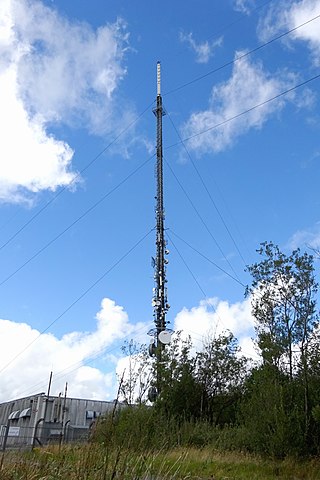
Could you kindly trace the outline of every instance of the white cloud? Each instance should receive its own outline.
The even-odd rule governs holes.
[[[234,2],[234,6],[235,10],[248,15],[250,14],[251,10],[254,5],[254,0],[235,0]]]
[[[286,72],[270,75],[259,62],[254,63],[247,57],[235,62],[232,74],[229,80],[213,87],[209,101],[208,109],[193,113],[182,128],[183,139],[195,136],[188,141],[188,146],[201,153],[222,151],[234,143],[237,138],[252,129],[259,129],[270,117],[283,108],[285,101],[294,97],[293,93],[254,109],[236,119],[223,123],[228,119],[232,118],[253,107],[264,102],[290,87],[294,84],[294,76]],[[237,52],[236,57],[242,56],[245,52]],[[211,127],[222,124],[216,128]]]
[[[121,306],[116,305],[114,301],[104,298],[101,304],[101,308],[96,317],[97,322],[95,332],[73,332],[65,335],[60,339],[51,334],[46,333],[40,336],[38,331],[23,323],[18,323],[7,320],[0,320],[0,334],[2,341],[0,356],[1,384],[0,401],[4,401],[40,391],[46,391],[50,371],[54,372],[51,393],[56,394],[63,391],[65,382],[68,381],[68,395],[75,397],[113,399],[116,392],[116,381],[112,370],[106,373],[99,369],[84,364],[101,353],[116,343],[121,343],[129,335],[135,336],[136,332],[142,329],[142,324],[133,325],[129,322],[128,315]],[[21,353],[31,342],[35,342],[22,353]]]
[[[223,38],[221,37],[211,42],[207,41],[200,43],[196,42],[193,37],[193,33],[186,34],[180,31],[180,41],[188,44],[191,49],[196,55],[196,61],[199,63],[207,63],[214,54],[216,48],[222,45]]]
[[[216,298],[201,301],[199,305],[190,309],[185,308],[177,314],[174,323],[174,330],[177,331],[181,330],[184,335],[190,335],[196,349],[200,349],[204,340],[209,337],[216,336],[227,331],[231,331],[238,340],[240,345],[243,349],[243,354],[250,356],[256,357],[256,355],[251,337],[255,334],[253,328],[254,322],[251,313],[251,302],[249,298],[241,302],[237,302],[231,305],[229,302],[220,300]]]
[[[291,2],[288,7],[288,2],[280,1],[270,8],[268,13],[260,23],[258,28],[259,36],[265,42],[280,32],[293,29],[312,19],[320,15],[320,0],[303,0]],[[311,52],[314,64],[319,67],[320,63],[319,57],[320,51],[320,19],[318,18],[291,33],[290,37],[286,38],[286,42],[294,40],[298,40],[306,42]]]
[[[0,401],[6,401],[42,391],[46,393],[50,371],[54,371],[51,394],[56,395],[64,391],[65,382],[68,382],[68,396],[74,397],[114,400],[118,390],[116,372],[120,378],[124,370],[129,368],[128,355],[116,353],[125,340],[146,341],[147,324],[142,323],[132,324],[124,309],[108,298],[103,298],[100,311],[96,314],[96,329],[91,332],[71,332],[59,338],[47,332],[39,336],[39,332],[29,325],[8,320],[0,320],[0,334],[2,342],[0,353],[0,368],[1,382]],[[175,318],[174,327],[175,331],[182,330],[184,335],[190,335],[197,349],[201,348],[202,340],[213,334],[217,335],[229,329],[237,337],[245,355],[257,358],[251,338],[253,334],[253,321],[249,299],[234,304],[214,298],[202,301],[196,307],[189,309],[184,308]],[[148,382],[149,370],[145,368],[141,374],[144,383]],[[136,374],[139,367],[134,356],[131,366]],[[97,361],[103,355],[103,369]],[[95,359],[97,363],[91,366],[90,362]]]
[[[19,60],[19,82],[23,97],[27,101],[29,108],[45,116],[47,120],[55,121],[72,122],[76,116],[89,124],[93,130],[110,131],[110,116],[112,112],[113,95],[126,72],[122,62],[127,46],[128,35],[125,29],[125,23],[120,20],[113,24],[104,26],[95,31],[85,23],[72,23],[58,15],[56,11],[35,0],[12,0],[14,7],[15,34],[19,44],[23,44],[27,53]]]
[[[16,202],[28,198],[28,194],[48,189],[54,190],[59,186],[66,186],[73,182],[75,175],[71,166],[73,152],[69,145],[50,134],[50,126],[65,124],[76,126],[80,125],[97,134],[110,133],[119,120],[114,112],[116,91],[126,71],[122,64],[127,45],[128,35],[125,29],[125,24],[120,20],[113,24],[104,26],[95,31],[87,24],[68,21],[51,8],[36,0],[2,0],[0,7],[0,99],[1,103],[0,118],[0,201]]]
[[[238,340],[241,351],[240,353],[255,361],[260,359],[253,339],[254,335],[254,322],[251,312],[251,301],[249,298],[243,301],[232,304],[226,301],[219,300],[217,297],[200,301],[199,305],[190,309],[184,308],[176,315],[173,324],[173,328],[175,332],[181,331],[182,338],[186,338],[190,336],[192,343],[192,352],[200,351],[203,346],[203,342],[230,330]],[[127,356],[119,358],[117,362],[116,371],[119,379],[123,376],[125,382],[129,382],[130,377],[132,380],[132,397],[136,399],[141,393],[141,381],[146,393],[150,382],[150,374],[151,366],[145,364],[141,365],[138,354],[131,357]]]
[[[144,400],[147,400],[147,396],[148,390],[151,385],[152,377],[152,367],[151,363],[153,360],[149,356],[147,360],[143,354],[133,353],[132,355],[123,357],[118,360],[116,368],[116,372],[119,382],[122,382],[122,390],[120,387],[119,400],[130,404]]]
[[[291,249],[301,248],[304,249],[309,248],[317,250],[320,250],[320,222],[317,222],[313,227],[305,230],[300,230],[294,233],[288,243],[288,247]],[[312,253],[312,251],[309,252]]]
[[[2,107],[0,111],[0,132],[2,132],[0,146],[0,200],[13,202],[20,201],[25,197],[25,190],[36,192],[46,189],[54,190],[58,186],[69,185],[76,175],[69,170],[73,154],[72,149],[65,143],[47,134],[44,121],[41,117],[31,119],[17,95],[17,79],[16,68],[12,65],[0,74],[0,94]]]

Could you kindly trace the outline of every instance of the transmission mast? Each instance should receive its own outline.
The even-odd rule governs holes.
[[[153,111],[156,117],[157,124],[156,131],[157,144],[156,147],[156,167],[155,171],[156,175],[156,205],[155,209],[156,217],[156,256],[153,260],[155,285],[153,289],[153,298],[152,302],[155,327],[149,333],[153,338],[150,345],[149,350],[150,355],[156,355],[157,361],[157,390],[149,391],[149,398],[154,399],[159,392],[161,383],[160,365],[164,346],[169,343],[171,338],[171,330],[166,328],[167,324],[166,315],[170,307],[167,300],[166,273],[166,265],[169,263],[166,257],[169,253],[166,247],[166,241],[164,237],[164,233],[165,229],[164,224],[165,215],[163,197],[163,157],[162,134],[162,118],[165,113],[162,105],[161,86],[161,66],[159,61],[157,64],[157,90],[156,107]]]
[[[156,170],[156,185],[157,190],[156,199],[156,243],[155,276],[155,287],[153,303],[154,311],[154,318],[157,331],[157,339],[159,342],[159,336],[166,328],[166,313],[170,307],[167,302],[166,273],[166,265],[168,262],[165,257],[166,251],[166,242],[164,238],[164,222],[165,216],[163,198],[163,157],[162,134],[162,119],[164,112],[162,104],[161,87],[161,66],[159,61],[157,64],[157,91],[156,108],[153,110],[157,120],[157,128],[156,132],[157,136],[156,157],[157,155]],[[160,343],[160,348],[163,343]]]

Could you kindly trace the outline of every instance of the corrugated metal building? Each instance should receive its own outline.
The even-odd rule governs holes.
[[[46,444],[52,442],[57,442],[63,439],[64,442],[86,440],[92,427],[99,416],[113,409],[115,405],[114,402],[92,400],[72,398],[65,398],[62,396],[48,396],[43,393],[0,404],[0,449],[16,447],[29,447]]]

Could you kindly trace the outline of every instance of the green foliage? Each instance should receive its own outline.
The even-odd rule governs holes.
[[[179,333],[174,336],[171,344],[161,351],[161,362],[152,362],[144,348],[130,342],[125,345],[124,352],[128,358],[128,372],[120,381],[119,394],[128,406],[119,406],[99,420],[92,435],[91,443],[83,447],[64,447],[60,450],[41,450],[19,457],[19,461],[2,459],[0,476],[5,480],[25,479],[30,480],[64,479],[93,480],[147,478],[175,479],[182,478],[230,478],[260,480],[299,478],[320,480],[320,467],[316,460],[304,464],[303,457],[320,454],[320,337],[315,299],[317,288],[311,256],[296,250],[290,255],[283,254],[277,246],[271,243],[263,243],[259,252],[263,259],[248,268],[253,280],[246,293],[253,298],[252,311],[256,321],[257,343],[261,350],[262,363],[250,369],[247,361],[240,353],[237,341],[230,332],[207,340],[199,352],[194,352],[190,338],[183,340]],[[152,407],[143,404],[143,397],[150,382],[159,389],[160,395]],[[272,458],[272,462],[257,460],[256,454]]]
[[[316,423],[320,423],[320,405],[317,405],[313,407],[312,412],[312,416]]]
[[[169,418],[175,418],[181,421],[197,420],[208,421],[217,426],[234,422],[237,405],[246,375],[246,359],[240,355],[237,341],[231,333],[227,332],[215,338],[208,339],[200,352],[192,354],[192,346],[190,338],[183,340],[178,332],[172,342],[165,350],[162,355],[162,361],[156,373],[162,379],[161,393],[155,407],[159,413],[163,413]]]
[[[127,448],[138,452],[145,451],[151,451],[170,448],[176,445],[180,444],[183,431],[183,426],[172,417],[167,417],[163,412],[158,409],[141,404],[136,406],[123,407],[118,410],[114,416],[107,414],[100,419],[97,425],[91,441],[102,444],[108,447],[112,447]]]
[[[6,453],[0,473],[1,480],[130,480],[138,479],[169,480],[223,479],[252,480],[287,480],[291,479],[320,480],[320,467],[319,460],[305,461],[289,459],[283,461],[268,460],[251,455],[234,452],[222,452],[210,447],[202,448],[179,448],[165,451],[137,453],[126,449],[117,449],[107,452],[104,445],[93,444],[78,446],[63,446],[60,452],[52,447],[31,452]]]
[[[281,252],[278,246],[270,242],[263,242],[258,252],[263,257],[261,261],[247,268],[253,279],[251,287],[247,287],[246,294],[252,294],[252,313],[256,320],[256,330],[258,338],[258,343],[264,360],[287,372],[293,378],[295,365],[293,351],[295,346],[300,348],[300,356],[303,366],[308,353],[308,345],[317,323],[317,316],[315,312],[315,297],[318,287],[314,276],[313,257],[307,253],[301,254],[299,249],[295,250],[288,256]]]
[[[119,395],[121,400],[128,405],[132,405],[137,403],[141,404],[144,400],[146,396],[146,393],[151,384],[152,371],[151,364],[151,360],[149,356],[145,345],[141,345],[131,340],[126,342],[121,349],[127,360],[127,365],[122,374],[121,378],[119,378]]]
[[[182,339],[179,331],[173,338],[172,342],[162,353],[162,359],[161,364],[156,365],[156,369],[155,376],[161,377],[161,383],[158,387],[161,393],[156,403],[156,409],[159,415],[163,415],[169,418],[178,418],[182,420],[199,417],[200,413],[201,393],[201,388],[195,376],[195,360],[191,355],[192,344],[190,338]]]
[[[315,277],[312,256],[297,249],[287,256],[272,242],[264,242],[258,252],[263,260],[247,268],[253,278],[251,287],[247,288],[247,294],[252,296],[252,312],[256,321],[257,342],[264,362],[263,366],[252,373],[241,408],[243,422],[255,441],[256,451],[279,456],[291,454],[302,455],[318,452],[317,444],[320,432],[312,410],[319,399],[319,364],[320,356],[319,337],[317,333],[318,321],[315,298],[318,287]]]
[[[229,332],[208,340],[204,344],[202,351],[197,353],[196,360],[196,378],[201,388],[202,394],[201,404],[202,408],[202,417],[209,419],[216,425],[221,425],[233,423],[235,419],[235,410],[246,376],[247,368],[246,370],[247,359],[240,355],[239,348],[236,340],[231,332]]]
[[[272,366],[266,365],[254,370],[247,384],[246,391],[241,406],[242,421],[247,430],[250,440],[247,450],[282,458],[288,455],[295,455],[304,453],[304,413],[301,407],[303,400],[300,387],[297,383],[289,381],[287,377]]]
[[[273,243],[264,242],[258,252],[261,257],[260,261],[247,268],[253,278],[251,286],[247,288],[246,294],[251,296],[258,346],[261,352],[262,362],[254,367],[241,354],[236,338],[229,332],[207,339],[200,350],[196,353],[189,339],[183,339],[179,332],[173,336],[172,343],[159,352],[153,365],[152,385],[156,386],[160,394],[151,408],[143,405],[133,407],[118,411],[111,419],[107,417],[98,426],[95,438],[98,442],[120,448],[125,445],[138,451],[166,449],[170,446],[207,447],[229,450],[240,450],[280,458],[291,456],[301,457],[320,454],[320,338],[315,298],[318,286],[315,280],[312,256],[295,249],[290,255],[286,255]],[[132,403],[133,396],[140,373],[148,371],[150,359],[140,356],[143,366],[133,370],[120,389],[123,395],[127,394],[128,404]],[[130,357],[133,345],[128,343]],[[134,372],[141,372],[134,377]]]

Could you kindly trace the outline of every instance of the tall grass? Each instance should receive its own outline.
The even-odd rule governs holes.
[[[90,442],[86,445],[67,445],[47,447],[36,449],[32,452],[16,453],[6,452],[0,465],[0,480],[188,480],[194,479],[231,480],[320,480],[320,459],[305,461],[290,459],[279,460],[265,459],[249,453],[250,449],[244,440],[246,434],[239,428],[215,428],[206,422],[183,421],[179,419],[169,418],[153,409],[142,406],[138,408],[128,408],[111,414],[101,419],[97,425]]]
[[[165,451],[137,453],[121,448],[108,450],[102,445],[91,444],[78,446],[62,446],[61,450],[55,447],[41,449],[26,453],[6,453],[0,475],[1,480],[197,480],[313,480],[320,480],[320,460],[300,462],[291,459],[281,460],[268,460],[247,454],[232,452],[220,452],[208,447],[203,449],[182,447]]]
[[[16,453],[7,453],[5,457],[0,475],[1,480],[56,480],[60,479],[67,480],[127,480],[141,480],[176,479],[179,468],[175,460],[168,465],[161,453],[162,452],[144,455],[131,452],[126,449],[107,449],[101,445],[92,445],[64,446],[60,449],[52,446],[44,449],[38,449],[32,452]]]

